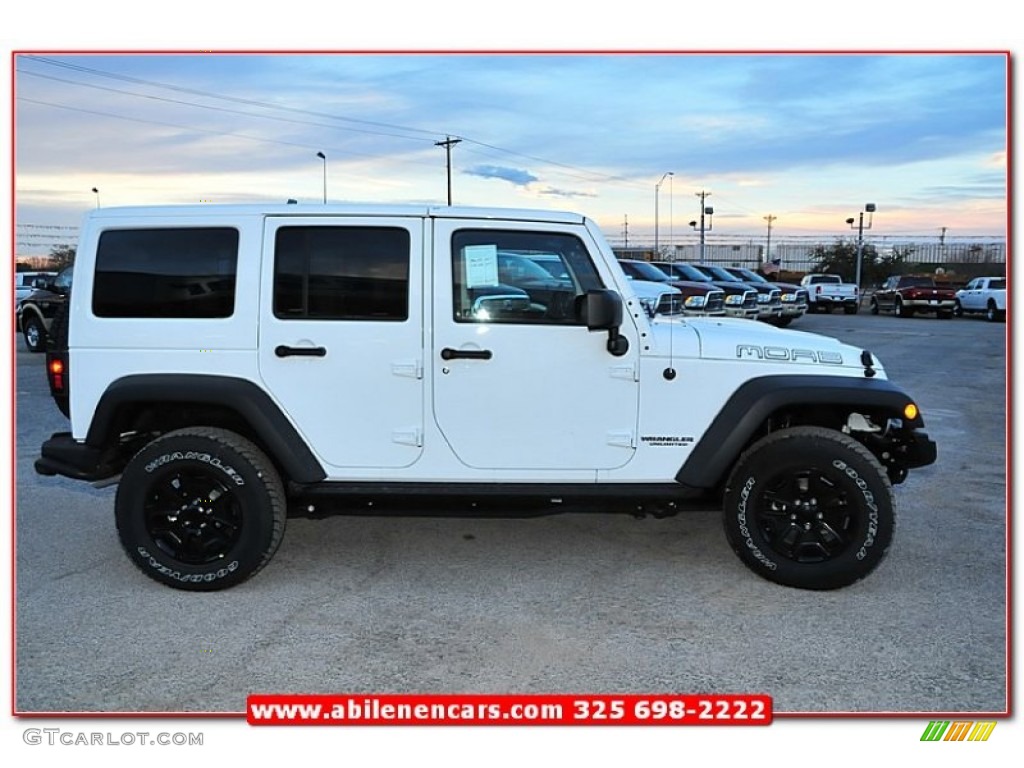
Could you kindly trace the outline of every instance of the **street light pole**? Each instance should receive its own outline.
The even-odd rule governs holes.
[[[705,227],[705,214],[709,217],[713,216],[714,211],[713,207],[703,205],[705,201],[712,193],[704,191],[698,193],[694,193],[701,199],[700,228],[700,255],[699,262],[704,264],[705,258],[705,232],[713,230],[713,221],[709,221]],[[698,221],[694,220],[689,223],[691,227],[696,229]]]
[[[655,186],[655,229],[654,252],[656,259],[660,259],[659,242],[659,197],[660,187],[666,178],[673,176],[673,172],[666,172]]]
[[[871,229],[873,222],[873,214],[876,210],[876,205],[872,203],[866,203],[864,209],[859,214],[857,227],[858,233],[856,260],[856,270],[855,281],[859,291],[861,287],[863,249],[863,231],[866,229]],[[864,223],[864,213],[869,213],[869,220],[866,226]],[[854,222],[854,218],[849,218],[845,221],[853,228]]]
[[[100,201],[99,192],[98,188],[94,187],[93,187],[91,191],[96,195],[96,207],[100,209]]]
[[[323,160],[323,202],[326,206],[327,200],[327,159],[325,153],[321,152],[317,152],[317,157]]]
[[[772,225],[777,218],[775,215],[770,214],[762,218],[768,223],[765,260],[766,263],[771,263],[770,244]]]

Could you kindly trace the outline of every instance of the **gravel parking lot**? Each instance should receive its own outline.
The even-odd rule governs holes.
[[[658,520],[599,514],[572,514],[534,519],[340,518],[290,521],[283,545],[269,567],[256,578],[223,593],[185,593],[162,587],[139,573],[120,549],[113,523],[114,490],[35,475],[31,467],[43,439],[67,424],[47,396],[42,356],[28,354],[21,339],[15,339],[17,369],[16,706],[17,712],[241,712],[249,692],[767,692],[782,712],[998,713],[1006,710],[1006,326],[977,319],[946,320],[834,314],[803,317],[791,328],[823,333],[870,349],[920,405],[940,458],[898,487],[898,533],[885,563],[866,581],[836,592],[812,593],[776,586],[753,575],[736,559],[725,540],[717,510]]]

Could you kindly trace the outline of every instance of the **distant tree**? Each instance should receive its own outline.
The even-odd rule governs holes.
[[[54,269],[58,271],[74,263],[76,252],[76,247],[69,245],[58,245],[51,248],[49,255],[54,266]]]
[[[855,241],[838,240],[830,246],[819,245],[812,250],[810,257],[816,271],[840,275],[845,282],[854,282],[856,277],[857,245]],[[881,256],[873,244],[863,244],[861,266],[861,283],[866,286],[879,283],[892,274],[902,274],[906,267],[906,253],[894,248],[891,255]]]

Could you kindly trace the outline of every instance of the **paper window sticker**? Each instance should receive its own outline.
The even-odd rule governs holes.
[[[474,245],[464,247],[463,252],[466,274],[466,287],[470,288],[498,286],[499,282],[498,273],[497,245]]]

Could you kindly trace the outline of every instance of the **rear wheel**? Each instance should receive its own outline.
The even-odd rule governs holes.
[[[844,314],[850,315],[857,314],[859,308],[857,304],[848,304],[844,306]]]
[[[990,300],[986,308],[986,320],[993,322],[1000,321],[1005,319],[1005,313],[998,310],[995,302]]]
[[[959,299],[955,300],[953,312],[954,316],[958,318],[963,316],[963,311],[962,306]]]
[[[30,313],[22,320],[22,331],[26,346],[30,352],[37,353],[45,350],[47,336],[45,327],[41,319],[34,313]]]
[[[729,478],[725,492],[724,523],[727,539],[743,563],[756,573],[781,585],[824,591],[849,585],[868,575],[880,563],[892,539],[894,527],[894,502],[892,487],[881,463],[860,443],[842,432],[816,427],[799,427],[781,430],[762,439],[740,457]]]
[[[875,298],[871,298],[869,309],[872,315],[879,315],[879,306]]]
[[[117,492],[115,514],[120,541],[130,558],[144,574],[162,583],[183,590],[210,591],[234,586],[261,570],[276,551],[284,535],[286,508],[283,486],[270,460],[251,442],[228,430],[200,427],[174,431],[149,443],[126,466]]]
[[[895,312],[898,317],[905,318],[913,317],[913,309],[905,307],[901,299],[898,296],[895,303]]]

